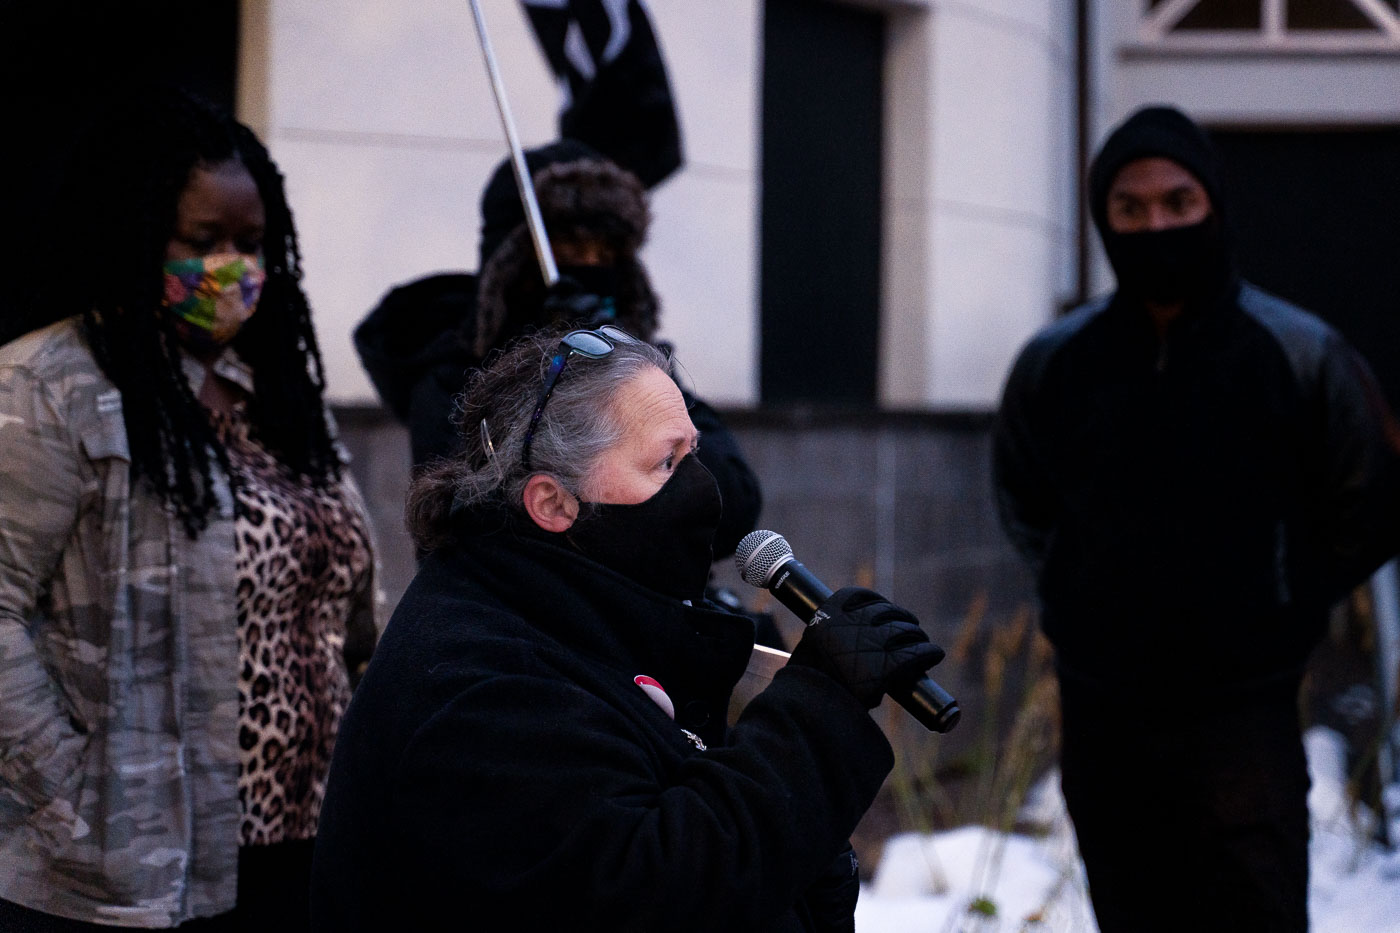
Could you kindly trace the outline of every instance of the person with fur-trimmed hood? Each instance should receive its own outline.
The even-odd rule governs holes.
[[[480,366],[490,352],[523,333],[573,319],[582,324],[612,323],[648,342],[655,342],[660,304],[638,254],[651,221],[646,191],[639,178],[580,141],[563,139],[524,154],[562,279],[552,290],[544,285],[509,161],[501,161],[482,192],[479,273],[445,272],[426,276],[392,288],[354,332],[356,350],[382,401],[410,430],[414,468],[452,453],[461,443],[453,406],[469,371]],[[698,457],[717,478],[724,509],[713,547],[716,560],[733,554],[739,540],[755,527],[761,503],[760,486],[732,436],[714,409],[686,391],[691,417],[704,436]]]

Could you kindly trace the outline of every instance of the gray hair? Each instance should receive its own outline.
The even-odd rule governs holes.
[[[417,476],[410,488],[406,512],[408,528],[420,550],[429,551],[449,540],[452,513],[498,502],[517,512],[523,512],[523,492],[530,477],[541,472],[555,477],[563,487],[577,496],[598,459],[620,439],[622,427],[615,411],[615,399],[622,386],[650,367],[669,372],[669,359],[657,348],[641,341],[617,341],[609,354],[595,361],[576,354],[569,358],[530,440],[531,468],[523,465],[523,445],[550,363],[567,328],[557,328],[520,337],[492,356],[470,376],[454,417],[464,441],[460,453],[431,465]]]

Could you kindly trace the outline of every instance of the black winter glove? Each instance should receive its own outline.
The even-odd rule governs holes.
[[[858,587],[847,587],[837,591],[817,608],[816,622],[809,625],[792,654],[790,661],[820,670],[844,686],[868,709],[873,709],[888,691],[914,683],[921,674],[941,661],[946,656],[942,648],[930,642],[913,615],[891,603],[874,591]]]
[[[567,275],[561,275],[556,284],[548,289],[542,307],[543,319],[551,324],[565,322],[573,323],[581,327],[592,327],[611,322],[615,317],[615,305],[612,299],[606,299],[585,289],[578,281]]]

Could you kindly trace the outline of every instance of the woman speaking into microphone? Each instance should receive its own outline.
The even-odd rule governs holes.
[[[848,838],[894,763],[890,746],[868,712],[888,690],[906,686],[943,657],[910,615],[867,589],[840,589],[822,607],[829,619],[805,633],[790,661],[727,729],[729,693],[743,673],[754,642],[752,622],[703,601],[720,501],[714,480],[694,455],[699,439],[663,353],[612,326],[522,337],[473,376],[460,406],[463,450],[420,475],[410,491],[407,521],[424,560],[389,625],[341,727],[321,818],[313,871],[313,926],[320,930],[437,929],[739,931],[851,930],[858,884]]]

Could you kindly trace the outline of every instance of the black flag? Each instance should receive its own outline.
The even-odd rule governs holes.
[[[678,169],[683,161],[678,119],[663,60],[652,26],[639,0],[522,0],[532,28],[550,67],[559,82],[564,101],[559,118],[559,136],[581,140],[637,175],[650,188]]]

